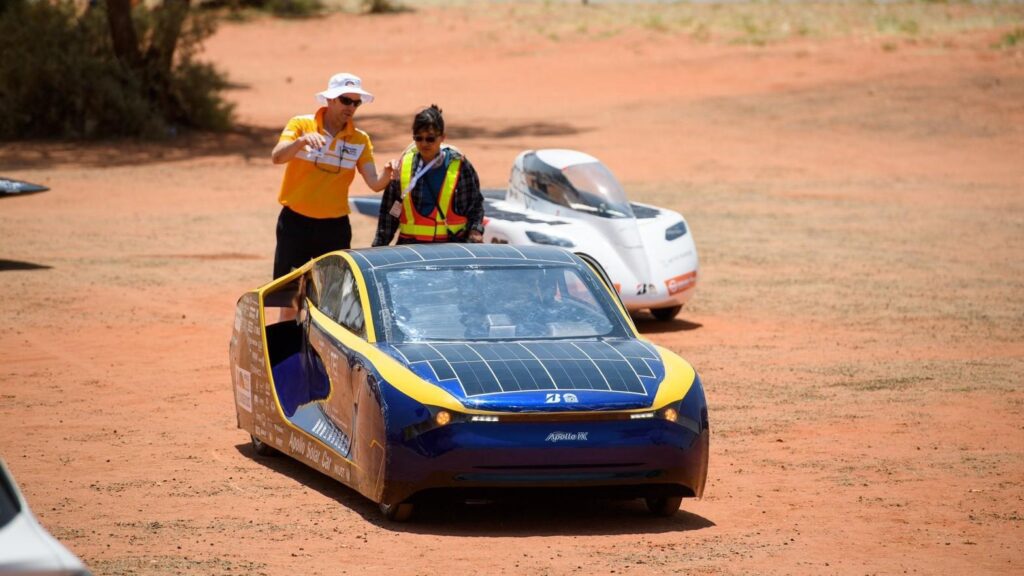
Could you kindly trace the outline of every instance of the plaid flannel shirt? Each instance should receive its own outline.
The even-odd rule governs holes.
[[[462,161],[458,180],[453,195],[451,209],[454,213],[467,217],[467,231],[482,224],[484,215],[483,200],[476,171],[466,157],[462,155]],[[401,203],[401,185],[399,180],[392,180],[384,191],[379,213],[377,230],[372,246],[385,246],[391,243],[399,229],[399,219],[390,213],[395,202]],[[419,194],[430,193],[425,178],[421,178],[410,192],[414,206],[418,205]],[[417,153],[412,169],[414,174],[422,164],[422,160]],[[441,165],[433,170],[445,170],[447,166]]]

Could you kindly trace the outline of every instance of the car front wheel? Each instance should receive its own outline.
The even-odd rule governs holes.
[[[660,517],[669,517],[675,514],[678,510],[682,501],[682,496],[670,496],[668,497],[649,497],[645,499],[648,510],[654,515]]]
[[[277,450],[262,441],[253,435],[251,435],[251,441],[254,452],[260,456],[272,456],[277,454]]]
[[[380,503],[379,506],[382,513],[388,520],[396,522],[406,522],[412,517],[414,510],[414,505],[409,502],[399,502],[401,503],[390,504]]]

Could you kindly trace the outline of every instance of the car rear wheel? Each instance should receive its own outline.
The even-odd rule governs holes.
[[[660,517],[669,517],[675,514],[678,510],[682,501],[682,496],[669,496],[667,497],[649,497],[645,499],[648,510],[654,515]]]
[[[414,510],[414,505],[409,502],[399,502],[401,503],[391,504],[380,503],[379,506],[382,513],[388,520],[396,522],[406,522],[412,517]]]
[[[680,305],[664,308],[651,309],[651,312],[656,319],[660,321],[668,321],[676,317],[676,316],[681,310],[683,306]]]
[[[254,452],[258,455],[263,456],[272,456],[277,454],[277,450],[262,441],[253,435],[251,435],[251,441]]]

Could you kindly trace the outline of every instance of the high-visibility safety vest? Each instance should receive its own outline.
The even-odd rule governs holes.
[[[465,216],[458,215],[451,211],[452,200],[458,179],[462,160],[460,155],[454,155],[447,168],[443,184],[433,212],[428,215],[418,214],[412,200],[412,192],[409,188],[412,180],[412,169],[417,152],[414,146],[404,154],[401,165],[400,182],[403,191],[409,190],[402,197],[403,210],[399,218],[399,233],[401,237],[422,242],[447,242],[451,235],[456,235],[465,229],[467,220]],[[443,150],[438,153],[444,154]]]

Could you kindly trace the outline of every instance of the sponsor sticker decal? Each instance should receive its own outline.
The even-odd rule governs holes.
[[[240,407],[251,413],[252,409],[251,376],[250,372],[239,367],[236,370],[236,401]]]
[[[588,432],[570,432],[556,431],[548,434],[545,441],[555,443],[566,441],[575,442],[584,442],[588,441]]]
[[[696,270],[682,275],[671,278],[665,281],[666,287],[670,295],[673,295],[688,289],[694,286],[696,281]]]
[[[563,402],[568,403],[578,403],[578,397],[572,393],[567,393],[563,394],[559,393],[547,393],[545,397],[545,403],[559,403]]]

